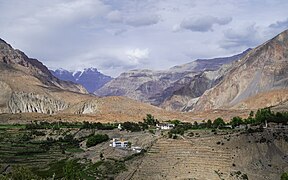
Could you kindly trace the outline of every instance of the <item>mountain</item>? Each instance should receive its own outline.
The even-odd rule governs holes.
[[[195,111],[219,108],[242,108],[240,109],[258,108],[270,106],[275,106],[284,102],[288,101],[288,29],[272,39],[252,50],[238,61],[232,65],[232,66],[219,83],[214,87],[205,92],[199,99],[193,109]]]
[[[92,93],[100,88],[107,83],[113,79],[112,77],[105,75],[101,73],[95,68],[85,68],[85,69],[81,71],[77,71],[73,72],[74,71],[68,71],[64,69],[58,69],[54,71],[52,70],[50,70],[53,75],[58,78],[62,80],[69,81],[80,84],[86,88],[89,93]]]
[[[87,94],[87,91],[81,85],[70,82],[60,80],[52,75],[45,65],[36,59],[29,58],[22,51],[13,49],[11,45],[7,44],[4,40],[0,39],[0,68],[1,72],[0,81],[0,112],[35,112],[52,113],[66,108],[69,105],[58,96],[60,92],[69,92],[73,94]]]
[[[0,70],[1,74],[0,79],[0,108],[1,122],[19,121],[44,120],[59,120],[97,121],[108,122],[141,121],[149,113],[154,115],[161,120],[178,119],[191,120],[190,116],[178,113],[169,112],[157,107],[132,100],[125,97],[106,97],[100,98],[88,93],[81,85],[66,81],[61,80],[53,76],[51,72],[40,61],[28,57],[21,51],[13,49],[13,47],[0,38]]]
[[[140,70],[133,70],[123,73],[118,77],[106,84],[95,92],[96,95],[101,96],[125,96],[143,102],[173,110],[182,110],[188,101],[192,98],[198,97],[202,95],[206,89],[210,88],[215,85],[217,80],[213,78],[218,77],[218,75],[211,76],[207,73],[207,78],[203,80],[203,72],[213,72],[216,71],[220,73],[219,68],[224,64],[232,62],[237,60],[251,50],[249,49],[235,56],[211,59],[200,59],[180,66],[176,66],[164,71]],[[185,91],[189,85],[192,90],[194,86],[195,93],[191,94],[189,91],[187,97],[185,97],[186,100],[177,105],[173,102],[170,103],[166,102],[176,95],[181,91]],[[198,79],[202,77],[202,80]],[[204,80],[206,84],[203,84]]]

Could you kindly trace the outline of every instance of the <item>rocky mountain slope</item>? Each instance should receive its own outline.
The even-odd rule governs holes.
[[[71,81],[75,83],[80,84],[84,87],[86,88],[89,93],[92,93],[100,88],[107,83],[113,79],[112,77],[108,76],[105,75],[101,73],[95,68],[85,68],[84,70],[80,71],[70,71],[63,69],[56,69],[55,71],[51,70],[50,70],[53,75],[58,78],[62,80],[69,81]]]
[[[60,80],[52,75],[48,69],[42,63],[35,59],[28,58],[23,52],[14,49],[8,44],[4,40],[0,40],[0,68],[1,72],[0,81],[0,112],[33,112],[52,113],[63,109],[68,105],[62,97],[58,97],[59,92],[66,91],[75,94],[85,94],[88,92],[82,86],[74,83]]]
[[[194,111],[228,107],[239,108],[250,108],[257,105],[257,108],[277,105],[288,100],[288,29],[272,39],[259,46],[251,51],[245,56],[235,63],[225,75],[221,81],[214,87],[204,93],[194,107]]]
[[[96,95],[103,96],[125,96],[136,100],[174,110],[181,110],[191,98],[196,98],[202,95],[206,89],[210,88],[217,83],[217,79],[221,78],[221,77],[226,68],[218,69],[224,64],[229,63],[237,60],[247,53],[250,49],[238,55],[222,58],[196,60],[190,63],[173,67],[168,70],[164,71],[140,70],[133,70],[123,73],[118,77],[111,81],[95,92]],[[180,93],[182,93],[181,98],[181,103],[177,103],[175,97]],[[166,101],[172,102],[170,104]]]

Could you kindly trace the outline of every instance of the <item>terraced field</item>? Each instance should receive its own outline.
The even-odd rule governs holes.
[[[230,168],[232,164],[232,154],[222,149],[218,146],[211,145],[207,138],[204,140],[196,140],[179,139],[178,140],[161,138],[152,147],[134,175],[132,179],[186,179],[190,178],[203,179],[216,179],[228,177],[230,172]]]
[[[35,167],[40,168],[45,168],[50,163],[67,157],[67,155],[63,154],[59,147],[60,146],[51,146],[48,151],[44,150],[43,146],[41,146],[41,142],[34,142],[26,141],[25,138],[27,131],[25,130],[11,129],[13,130],[5,130],[1,129],[0,132],[0,136],[1,140],[0,143],[0,163],[5,169],[5,166],[22,165],[26,167],[35,168]]]

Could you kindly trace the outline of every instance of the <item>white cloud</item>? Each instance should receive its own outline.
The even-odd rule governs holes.
[[[260,44],[262,41],[263,43],[263,38],[260,31],[256,26],[255,24],[251,24],[249,25],[244,25],[239,27],[231,28],[225,31],[224,32],[224,39],[221,43],[221,47],[224,48],[228,49],[231,48],[231,49],[238,48],[248,48],[253,47]]]
[[[203,16],[195,18],[184,19],[180,25],[181,28],[186,29],[193,31],[203,32],[212,31],[213,31],[213,25],[217,24],[220,25],[225,25],[231,22],[233,18],[229,17],[219,18],[218,17],[210,16]]]
[[[259,0],[243,1],[228,0],[224,1],[214,0],[183,0],[179,1],[171,0],[68,0],[51,0],[47,1],[31,0],[12,0],[6,1],[0,0],[0,37],[17,48],[22,50],[30,56],[38,59],[50,67],[56,68],[61,67],[71,69],[75,69],[93,66],[110,75],[115,76],[126,70],[137,68],[164,69],[199,58],[209,58],[228,55],[243,51],[245,48],[258,45],[279,33],[287,27],[287,16],[288,0],[263,1]]]
[[[156,15],[144,15],[140,16],[134,16],[134,17],[132,16],[126,19],[125,22],[127,24],[131,26],[138,27],[143,26],[147,26],[151,25],[156,24],[160,21],[160,17]]]
[[[144,62],[142,61],[149,58],[150,51],[146,48],[147,49],[142,49],[134,48],[136,49],[131,49],[126,51],[126,55],[127,55],[130,62],[137,64]]]
[[[107,18],[109,22],[116,23],[123,22],[123,17],[122,13],[118,10],[114,10],[110,12],[109,12],[106,17]]]

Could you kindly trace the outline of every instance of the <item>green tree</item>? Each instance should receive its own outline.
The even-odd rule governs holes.
[[[145,124],[152,126],[156,126],[157,122],[158,123],[160,122],[158,120],[154,118],[155,117],[150,114],[148,114],[147,113],[146,118],[143,119]]]
[[[193,126],[194,129],[198,129],[198,125],[199,126],[197,121],[194,121]]]
[[[139,124],[138,123],[130,122],[125,122],[122,124],[122,128],[128,131],[137,132],[137,131],[141,131],[141,128]]]
[[[257,123],[262,123],[266,121],[270,121],[273,120],[274,115],[271,111],[270,108],[263,108],[265,109],[261,109],[257,110],[257,111],[255,115],[256,124]]]
[[[207,122],[206,126],[207,128],[211,128],[212,126],[212,121],[209,119]]]
[[[231,124],[233,128],[237,126],[239,126],[239,125],[244,123],[241,117],[237,116],[235,117],[233,117],[230,123]]]
[[[109,140],[109,136],[106,134],[102,135],[104,134],[97,134],[93,136],[91,136],[89,137],[86,143],[86,146],[89,147],[94,146],[105,141]]]
[[[213,122],[213,127],[216,128],[220,128],[224,126],[225,124],[224,120],[223,119],[219,117],[220,118],[215,119]]]
[[[253,118],[254,116],[254,111],[250,111],[249,116],[249,117]]]

